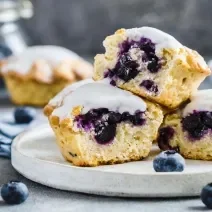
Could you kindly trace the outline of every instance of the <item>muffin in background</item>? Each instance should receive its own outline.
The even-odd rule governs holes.
[[[20,54],[9,57],[8,59],[2,62],[1,67],[1,73],[3,77],[11,97],[11,99],[15,104],[22,105],[44,106],[59,92],[65,87],[70,84],[91,77],[93,73],[93,68],[91,64],[84,60],[75,53],[65,48],[57,46],[33,46],[29,47]]]

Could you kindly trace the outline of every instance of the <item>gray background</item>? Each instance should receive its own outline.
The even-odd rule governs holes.
[[[67,47],[82,55],[87,55],[92,56],[99,52],[103,52],[102,43],[104,37],[112,33],[117,29],[122,27],[126,28],[139,27],[146,25],[156,27],[165,31],[173,35],[184,44],[199,51],[202,55],[209,56],[212,54],[212,28],[211,24],[212,16],[212,0],[32,0],[35,8],[35,16],[30,20],[24,21],[23,24],[32,41],[33,44],[54,44]]]

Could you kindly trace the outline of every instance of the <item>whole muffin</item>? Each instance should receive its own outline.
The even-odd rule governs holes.
[[[161,127],[159,131],[159,135],[157,141],[160,149],[165,150],[170,149],[174,149],[178,151],[186,158],[192,159],[207,160],[212,160],[212,90],[200,90],[191,96],[190,102],[184,108],[173,113],[165,116],[164,122]]]
[[[90,83],[77,88],[68,94],[60,95],[56,100],[51,102],[44,110],[48,117],[50,124],[54,131],[57,139],[57,143],[60,148],[61,152],[65,159],[77,166],[97,166],[103,164],[123,163],[128,161],[139,160],[148,156],[152,145],[152,141],[156,138],[159,127],[163,119],[163,112],[159,106],[144,100],[128,92],[109,85],[98,83]]]
[[[190,97],[191,93],[198,89],[200,84],[211,72],[204,60],[198,53],[184,46],[173,37],[170,35],[157,29],[149,27],[140,27],[142,28],[124,29],[117,30],[114,35],[109,36],[104,40],[103,44],[106,50],[105,54],[99,54],[95,57],[94,70],[94,80],[104,80],[109,84],[113,85],[132,92],[142,97],[146,97],[152,101],[172,109],[176,108]]]
[[[62,47],[54,46],[33,46],[29,47],[23,52],[21,54],[10,57],[1,64],[1,72],[5,81],[12,100],[15,104],[22,105],[26,105],[43,106],[47,104],[51,98],[52,98],[66,86],[72,83],[86,78],[90,78],[93,74],[93,70],[92,65],[87,62],[71,51]]]

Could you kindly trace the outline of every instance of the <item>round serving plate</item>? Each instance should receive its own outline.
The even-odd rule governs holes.
[[[99,166],[100,167],[77,167],[64,160],[59,151],[56,145],[54,134],[49,126],[46,124],[25,132],[14,139],[12,147],[12,165],[17,171],[27,178],[38,183],[51,187],[64,190],[111,196],[138,197],[165,197],[188,196],[195,196],[199,195],[201,190],[204,185],[212,181],[212,162],[204,161],[186,160],[186,167],[183,173],[157,173],[153,170],[152,161],[153,158],[159,151],[155,145],[150,155],[146,160],[135,162],[131,162],[123,164]]]

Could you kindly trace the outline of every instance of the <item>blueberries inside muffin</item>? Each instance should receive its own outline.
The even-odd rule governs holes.
[[[146,80],[142,81],[142,83],[140,85],[140,86],[145,87],[148,91],[156,93],[158,92],[158,87],[159,86],[155,85],[154,81],[150,80]]]
[[[129,53],[130,49],[136,48],[142,51],[142,62],[146,64],[146,66],[149,71],[149,72],[154,73],[158,72],[161,67],[161,62],[160,58],[157,57],[155,53],[155,45],[150,39],[142,37],[139,41],[131,41],[127,40],[123,42],[120,46],[119,58],[115,68],[114,68],[110,70],[105,74],[105,78],[108,77],[112,79],[112,81],[113,81],[118,78],[124,81],[125,82],[127,82],[136,77],[142,69],[137,69],[140,65],[137,61],[133,60]],[[154,89],[153,92],[155,92]]]
[[[175,132],[173,128],[169,126],[165,127],[164,127],[159,130],[159,135],[157,140],[159,148],[163,150],[168,150],[173,149],[170,145],[169,141],[170,143],[170,141],[173,137]]]
[[[189,136],[194,139],[201,139],[204,135],[208,133],[208,131],[212,129],[212,112],[204,111],[195,111],[194,113],[190,114],[182,119],[182,125],[184,130],[188,132]]]
[[[98,109],[93,109],[89,111],[85,114],[77,116],[75,119],[79,128],[83,128],[85,131],[89,131],[93,129],[94,129],[96,142],[100,144],[106,144],[112,141],[114,138],[116,134],[116,130],[117,124],[118,124],[122,122],[128,122],[136,126],[140,126],[144,124],[145,122],[144,116],[143,118],[144,113],[139,111],[136,111],[134,115],[132,115],[128,112],[121,113],[112,111],[110,111],[106,108],[100,108]]]

